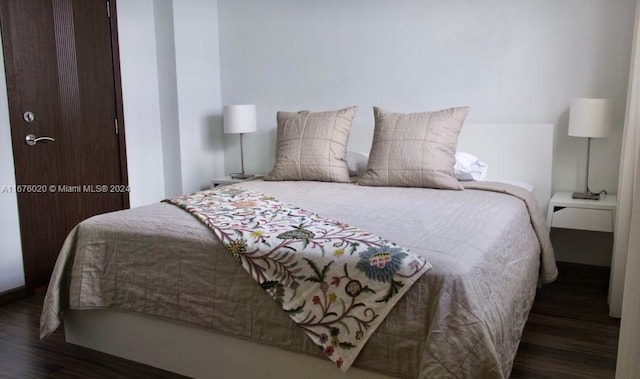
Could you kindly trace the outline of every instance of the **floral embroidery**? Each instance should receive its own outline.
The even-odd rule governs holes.
[[[281,203],[273,197],[245,190],[236,186],[227,186],[176,198],[169,201],[191,213],[213,230],[233,257],[241,262],[242,266],[297,324],[341,370],[346,371],[368,339],[389,312],[395,302],[431,265],[422,258],[377,236],[344,223],[324,218],[302,209]]]
[[[238,208],[254,208],[258,206],[258,203],[254,201],[236,201],[231,203],[232,206]]]
[[[240,255],[247,251],[247,245],[245,240],[239,239],[235,240],[233,240],[228,242],[226,245],[227,249],[232,255],[236,260],[240,261]]]
[[[351,297],[356,297],[361,293],[362,287],[361,283],[359,281],[355,280],[351,280],[346,284],[345,289],[346,294]]]
[[[365,273],[368,278],[374,280],[385,283],[390,282],[400,267],[401,262],[408,255],[399,248],[379,247],[371,247],[366,251],[359,254],[361,259],[358,263],[356,267]]]
[[[333,354],[335,350],[333,346],[329,346],[325,348],[325,354],[329,357],[331,357]]]
[[[314,233],[310,231],[305,229],[301,226],[295,229],[282,233],[277,236],[277,238],[282,239],[291,239],[306,240],[310,239],[314,237]]]

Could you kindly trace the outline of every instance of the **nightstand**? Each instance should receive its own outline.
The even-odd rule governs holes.
[[[240,183],[252,180],[261,179],[262,179],[263,175],[257,175],[247,179],[234,179],[227,175],[227,176],[218,177],[211,180],[211,188],[214,188],[218,186],[222,186]]]
[[[593,200],[573,199],[570,192],[556,192],[550,200],[547,218],[547,223],[549,227],[563,228],[605,232],[613,232],[616,212],[617,200],[617,195],[608,195],[604,196],[599,200]]]
[[[593,200],[573,199],[570,192],[556,192],[550,200],[547,221],[549,227],[613,233],[617,207],[617,195],[607,195],[599,200]],[[613,238],[600,236],[596,237],[592,234],[587,238],[586,232],[564,231],[563,236],[553,242],[557,254],[561,249],[570,254],[565,256],[569,262],[601,265],[598,263],[584,262],[585,258],[592,262],[596,256],[606,259],[610,262],[613,258],[612,251]],[[613,265],[611,265],[611,272],[609,288],[609,300],[612,296],[614,278]],[[573,242],[570,238],[573,232]],[[582,236],[575,235],[582,232]],[[606,241],[610,241],[608,245]],[[599,251],[604,254],[597,253]]]

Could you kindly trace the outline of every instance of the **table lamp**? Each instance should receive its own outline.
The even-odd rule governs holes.
[[[600,193],[593,193],[589,188],[589,170],[590,148],[592,138],[603,138],[608,136],[611,132],[613,123],[612,118],[612,99],[579,98],[571,100],[570,110],[568,134],[570,136],[587,138],[587,156],[584,192],[574,192],[571,197],[578,199],[598,200]]]
[[[230,174],[231,178],[236,179],[247,179],[253,177],[254,175],[245,173],[244,165],[243,142],[243,134],[257,131],[256,114],[256,110],[255,105],[251,104],[247,105],[226,105],[223,110],[224,130],[224,134],[240,134],[241,166],[241,172]]]

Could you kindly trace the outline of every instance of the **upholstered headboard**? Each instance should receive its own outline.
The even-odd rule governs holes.
[[[541,209],[545,210],[551,197],[553,149],[554,139],[554,124],[464,124],[458,142],[458,150],[473,154],[488,163],[489,167],[487,180],[506,180],[526,182],[534,185],[534,193]],[[354,125],[351,134],[349,145],[349,150],[368,152],[371,146],[373,131],[371,126]]]

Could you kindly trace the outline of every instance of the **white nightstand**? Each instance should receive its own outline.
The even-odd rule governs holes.
[[[550,200],[547,218],[547,223],[550,229],[551,227],[606,232],[613,232],[616,212],[617,200],[617,195],[608,195],[604,196],[599,200],[593,200],[573,199],[570,192],[556,192]]]
[[[260,175],[257,175],[247,179],[234,179],[227,175],[227,176],[218,177],[211,180],[211,188],[216,188],[214,187],[240,183],[252,180],[260,179],[264,176]]]
[[[599,200],[593,200],[573,199],[570,192],[556,192],[550,201],[547,219],[547,223],[549,227],[584,230],[588,231],[607,232],[613,233],[615,221],[617,205],[617,195],[607,195]],[[612,264],[609,289],[609,299],[611,299],[613,286],[614,274]],[[587,251],[581,251],[582,254]]]

